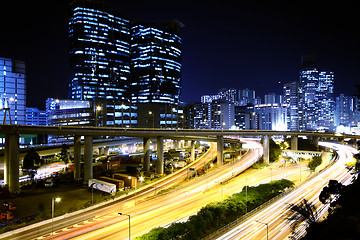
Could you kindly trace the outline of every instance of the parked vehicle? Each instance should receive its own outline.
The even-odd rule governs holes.
[[[96,179],[90,179],[88,182],[88,186],[90,190],[93,189],[95,189],[101,191],[106,192],[110,194],[115,194],[116,192],[116,185],[112,183],[111,183]]]

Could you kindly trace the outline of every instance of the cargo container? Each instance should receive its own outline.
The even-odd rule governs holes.
[[[112,183],[107,182],[96,179],[90,179],[88,182],[88,186],[91,190],[91,188],[101,191],[106,192],[110,194],[115,194],[116,190],[116,185]]]
[[[116,185],[117,189],[117,190],[121,190],[124,189],[124,182],[123,180],[107,177],[100,177],[97,179],[111,183]]]
[[[113,178],[123,180],[125,185],[126,186],[135,187],[137,183],[137,179],[136,177],[128,176],[130,175],[115,173],[117,174],[113,174]]]

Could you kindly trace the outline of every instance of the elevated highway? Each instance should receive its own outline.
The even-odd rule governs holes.
[[[335,138],[341,142],[346,138],[360,139],[360,136],[344,134],[321,132],[307,132],[256,130],[227,130],[205,129],[161,129],[127,128],[103,127],[54,126],[35,126],[13,125],[0,125],[0,133],[5,135],[4,164],[4,182],[9,185],[10,191],[15,192],[19,191],[19,138],[21,134],[73,135],[74,141],[74,165],[75,169],[74,174],[75,179],[80,179],[80,166],[81,144],[82,138],[84,145],[84,182],[92,178],[93,140],[94,136],[98,136],[119,137],[119,136],[143,138],[144,152],[144,170],[149,172],[150,164],[150,139],[156,139],[157,145],[158,164],[157,169],[159,174],[163,174],[163,143],[164,139],[180,139],[191,140],[191,156],[194,157],[194,140],[216,141],[217,145],[217,163],[220,167],[223,163],[223,152],[224,136],[240,136],[244,137],[249,136],[263,137],[263,153],[265,162],[269,162],[269,136],[291,136],[291,150],[297,150],[297,146],[298,136],[312,136],[316,144],[320,137],[325,138]]]

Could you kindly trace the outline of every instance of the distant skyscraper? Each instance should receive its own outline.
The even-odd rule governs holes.
[[[172,20],[159,25],[148,23],[135,23],[131,29],[131,81],[132,103],[163,103],[167,104],[178,105],[180,100],[181,80],[181,41],[180,30],[183,24],[176,20]]]
[[[299,99],[300,95],[299,90],[299,83],[297,82],[292,82],[290,83],[284,84],[284,102],[287,106],[287,122],[288,130],[293,131],[299,131],[299,120],[300,116],[298,115],[302,115],[302,109],[300,108]]]
[[[238,103],[238,97],[237,90],[232,88],[233,89],[229,89],[223,88],[225,89],[220,89],[219,94],[221,99],[223,99],[237,105]]]
[[[300,70],[299,93],[299,111],[302,111],[299,115],[299,130],[323,130],[332,131],[334,127],[334,123],[333,119],[334,115],[334,99],[333,95],[334,73],[327,71],[318,71],[314,61],[315,57],[306,56],[302,58],[302,69]]]
[[[10,124],[10,119],[12,124],[19,124],[24,125],[26,122],[26,83],[25,64],[23,61],[19,61],[6,58],[0,58],[0,118],[1,124],[4,123]],[[4,118],[4,114],[6,115]]]
[[[335,127],[339,127],[341,126],[350,130],[350,128],[357,127],[358,125],[360,115],[359,114],[357,97],[353,96],[344,96],[344,94],[339,94],[341,95],[336,98],[336,103],[335,118],[334,116],[335,122]],[[350,132],[345,132],[348,133],[352,133]]]
[[[256,100],[255,92],[254,90],[246,89],[242,89],[238,91],[239,93],[238,101],[240,106],[246,106],[248,104],[255,104],[255,98]]]

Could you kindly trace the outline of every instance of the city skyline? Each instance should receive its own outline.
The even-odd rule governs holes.
[[[201,95],[216,93],[220,88],[253,89],[261,96],[271,92],[281,94],[284,83],[298,81],[301,55],[315,52],[320,69],[333,71],[335,75],[334,90],[336,97],[341,93],[351,96],[355,93],[354,86],[358,80],[356,68],[359,64],[356,54],[359,47],[355,45],[357,39],[354,26],[355,22],[351,13],[351,7],[344,4],[339,6],[289,5],[253,3],[243,3],[239,6],[231,3],[220,6],[210,2],[205,5],[201,2],[191,5],[186,1],[175,6],[163,1],[149,3],[141,1],[136,4],[110,1],[111,7],[135,20],[159,22],[175,18],[186,24],[183,30],[182,85],[181,100],[187,103],[200,101]],[[0,50],[1,56],[25,61],[27,74],[27,106],[44,108],[46,98],[51,97],[67,98],[68,94],[69,72],[67,48],[68,42],[68,24],[67,4],[58,2],[48,6],[37,3],[24,1],[20,4],[7,3],[7,13],[0,18],[6,23],[3,29],[6,34],[0,41]],[[346,16],[338,20],[337,16],[343,15],[346,10]],[[15,15],[19,21],[14,21]]]

